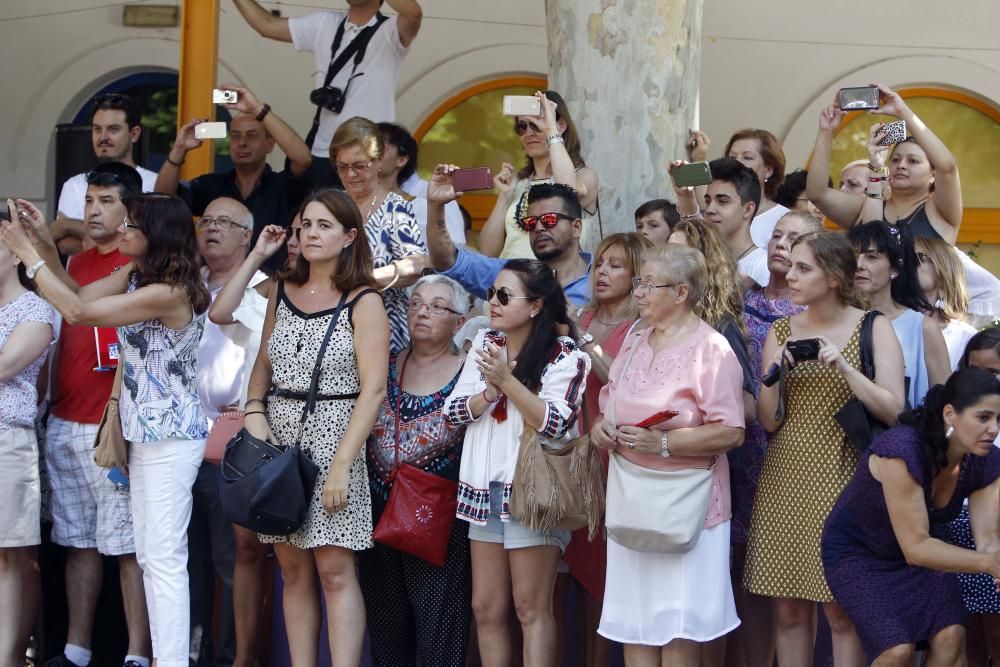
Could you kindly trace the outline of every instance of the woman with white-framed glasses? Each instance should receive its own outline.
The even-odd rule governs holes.
[[[556,91],[535,92],[541,113],[537,116],[514,116],[514,130],[525,152],[526,162],[520,170],[508,163],[503,163],[501,170],[493,179],[498,195],[495,206],[479,233],[479,249],[486,256],[505,258],[534,258],[527,231],[518,224],[519,217],[524,215],[527,208],[527,193],[531,186],[541,183],[560,183],[570,186],[578,192],[584,213],[581,243],[585,245],[589,233],[599,238],[595,227],[598,216],[597,203],[599,185],[597,172],[583,161],[581,142],[565,101]]]

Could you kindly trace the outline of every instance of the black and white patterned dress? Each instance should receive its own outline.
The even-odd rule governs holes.
[[[427,249],[411,205],[398,194],[389,192],[379,208],[369,216],[365,226],[365,231],[373,259],[373,268],[384,267],[399,259],[427,254]],[[404,288],[390,288],[382,292],[390,325],[390,352],[397,353],[406,348],[409,340],[406,314],[408,296]]]
[[[315,411],[307,420],[302,437],[302,447],[319,467],[319,473],[304,523],[298,531],[287,537],[258,536],[263,543],[286,542],[302,550],[331,545],[358,551],[373,546],[371,500],[364,450],[353,461],[349,475],[347,508],[331,514],[321,506],[322,489],[339,444],[345,433],[356,402],[354,398],[333,400],[317,400]],[[279,283],[274,328],[266,347],[272,367],[272,384],[274,388],[307,393],[318,352],[335,308],[308,314],[298,309],[287,297],[283,283]],[[361,388],[353,337],[352,310],[359,298],[371,290],[364,290],[348,302],[340,314],[324,355],[318,391],[321,396],[356,394]],[[267,416],[271,430],[282,445],[294,445],[297,436],[303,408],[302,400],[271,396],[268,402]]]

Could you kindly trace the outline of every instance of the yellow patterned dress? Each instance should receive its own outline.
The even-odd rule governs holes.
[[[834,418],[835,413],[854,396],[843,375],[825,364],[814,361],[798,363],[786,377],[786,414],[782,425],[770,439],[753,508],[744,583],[748,590],[759,595],[826,602],[833,599],[825,579],[821,556],[821,536],[825,521],[837,499],[852,477],[859,458],[858,453]],[[860,368],[860,321],[842,353],[846,361],[855,368]],[[778,344],[783,344],[791,334],[788,317],[775,321],[774,328]]]

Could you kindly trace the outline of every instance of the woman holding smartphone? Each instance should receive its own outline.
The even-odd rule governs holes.
[[[580,139],[565,102],[557,92],[551,90],[534,94],[539,102],[540,114],[536,116],[517,115],[514,119],[514,129],[528,158],[525,164],[518,172],[510,163],[504,163],[493,181],[498,193],[496,205],[480,231],[479,244],[482,253],[491,257],[535,259],[527,233],[516,223],[527,208],[527,193],[531,186],[540,183],[560,183],[568,185],[577,191],[584,211],[581,244],[585,244],[588,234],[596,233],[597,201],[599,187],[597,173],[583,161]]]
[[[792,243],[786,279],[792,302],[807,309],[776,321],[768,332],[763,351],[764,366],[790,364],[784,381],[760,388],[757,416],[762,427],[772,434],[762,468],[750,526],[744,585],[752,594],[774,598],[777,622],[776,653],[780,665],[810,665],[813,653],[816,603],[822,603],[833,634],[834,657],[837,665],[863,665],[864,655],[850,621],[834,600],[824,578],[820,546],[821,529],[834,503],[853,475],[859,455],[834,416],[851,399],[857,397],[868,411],[884,423],[894,424],[903,404],[903,362],[899,344],[886,317],[875,317],[872,333],[876,378],[870,381],[861,371],[860,340],[864,311],[859,307],[854,284],[856,261],[854,249],[842,234],[823,231],[804,234]],[[816,352],[812,359],[795,360],[787,349],[792,341],[811,344]]]

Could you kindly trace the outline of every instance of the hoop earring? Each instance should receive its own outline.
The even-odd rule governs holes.
[[[944,434],[946,439],[950,440],[954,432],[954,426],[949,425],[946,430]]]

